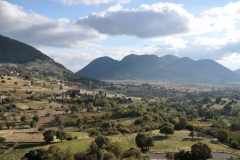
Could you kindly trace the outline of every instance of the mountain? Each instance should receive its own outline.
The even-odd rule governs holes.
[[[199,82],[236,82],[240,81],[240,76],[234,72],[214,61],[209,59],[205,59],[197,61],[195,61],[187,57],[180,58],[172,55],[168,55],[161,57],[154,55],[136,55],[132,54],[125,57],[120,61],[118,61],[108,57],[103,57],[96,59],[90,63],[85,67],[77,72],[77,74],[93,78],[104,80],[123,80],[127,79],[138,80],[165,80],[176,81]]]
[[[67,69],[66,68],[38,50],[31,46],[13,39],[0,35],[0,75],[11,74],[9,73],[14,72],[19,73],[19,76],[24,78],[25,76],[39,78],[58,79],[62,81],[75,82],[83,84],[89,84],[90,80],[93,83],[101,83],[100,81],[92,79],[87,78],[76,74]]]
[[[238,69],[234,71],[236,73],[240,75],[240,69]]]

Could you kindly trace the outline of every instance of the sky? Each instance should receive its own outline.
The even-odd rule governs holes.
[[[160,57],[169,54],[180,57],[188,57],[194,60],[207,59],[212,59],[230,69],[235,70],[240,68],[240,1],[235,0],[203,0],[199,1],[187,0],[99,0],[0,0],[0,34],[20,41],[28,44],[36,48],[73,72],[80,70],[96,58],[106,56],[119,60],[130,54],[154,54]]]

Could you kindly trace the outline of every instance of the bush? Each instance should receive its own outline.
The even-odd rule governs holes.
[[[235,149],[238,149],[239,147],[239,142],[236,140],[232,140],[231,143],[231,147]]]
[[[6,138],[2,137],[0,137],[0,143],[2,143],[6,141]]]
[[[90,137],[99,136],[100,134],[101,133],[97,130],[94,130],[90,131],[89,135]]]
[[[195,127],[193,125],[189,124],[184,128],[190,131],[194,131],[195,129]]]
[[[109,135],[115,135],[122,134],[118,131],[110,131],[106,134]]]
[[[71,134],[67,134],[67,136],[68,137],[65,139],[69,141],[74,139],[72,135]]]

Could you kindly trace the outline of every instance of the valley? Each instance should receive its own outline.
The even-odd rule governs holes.
[[[218,131],[227,131],[229,139],[236,141],[239,139],[238,128],[239,121],[238,117],[240,112],[239,97],[240,93],[239,84],[215,84],[205,83],[193,84],[170,82],[122,81],[108,81],[106,86],[93,87],[87,86],[80,86],[72,84],[59,84],[59,80],[49,80],[33,78],[30,81],[30,85],[26,85],[29,80],[16,76],[1,76],[2,81],[0,85],[1,90],[0,94],[5,96],[1,101],[0,135],[6,139],[2,146],[13,145],[12,147],[2,147],[1,151],[2,153],[1,159],[19,159],[32,149],[45,148],[50,145],[57,146],[63,149],[70,148],[72,152],[86,151],[98,135],[106,136],[110,139],[112,143],[117,142],[122,146],[123,150],[127,150],[133,147],[136,148],[135,138],[138,133],[147,133],[154,139],[154,145],[147,151],[142,153],[156,153],[177,152],[181,150],[190,151],[193,144],[200,142],[208,144],[214,152],[223,152],[236,154],[240,154],[236,147],[234,150],[231,142],[221,142],[218,138]],[[49,143],[44,140],[43,132],[49,130],[63,130],[68,136],[60,140],[56,137]],[[160,128],[167,122],[173,125],[174,133],[167,136],[163,134],[159,133]],[[79,88],[81,94],[71,95],[66,92],[74,88]],[[180,118],[184,118],[186,122],[183,129],[179,127]],[[31,127],[31,123],[36,115],[39,119]],[[193,132],[193,138],[188,135]]]

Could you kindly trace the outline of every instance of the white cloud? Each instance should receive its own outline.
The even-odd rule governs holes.
[[[0,1],[0,34],[7,35],[13,38],[32,45],[37,46],[41,45],[42,46],[69,47],[73,45],[79,41],[94,39],[102,39],[107,37],[90,28],[85,27],[80,25],[76,25],[76,22],[72,21],[68,19],[60,19],[54,20],[35,13],[26,13],[21,6],[11,4],[6,1]]]
[[[218,60],[216,60],[217,62],[223,65],[232,70],[235,70],[240,69],[240,65],[239,67],[240,61],[240,54],[236,53],[232,53],[232,54],[224,56],[224,57]]]
[[[76,5],[80,4],[93,5],[105,4],[110,3],[115,1],[117,0],[52,0],[55,1],[60,2],[64,4],[65,5]],[[125,1],[123,0],[122,0],[123,2]]]
[[[188,14],[187,11],[182,8],[182,5],[179,5],[171,3],[158,3],[151,5],[142,5],[136,9],[123,9],[121,5],[117,5],[105,11],[99,13],[95,13],[83,18],[80,18],[77,23],[81,25],[93,28],[99,32],[103,34],[112,35],[110,36],[119,35],[135,36],[141,38],[150,38],[167,36],[174,35],[178,35],[183,34],[189,32],[189,21],[192,17],[192,15]]]
[[[192,29],[192,34],[202,34],[210,32],[219,32],[224,30],[232,30],[236,29],[236,25],[239,25],[240,15],[239,9],[240,7],[240,1],[239,1],[235,3],[232,3],[234,2],[229,3],[223,7],[218,7],[207,10],[202,13],[201,14],[199,18],[197,18],[193,19],[191,26],[192,26],[191,31]]]

